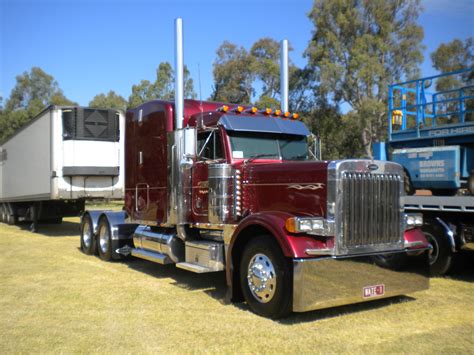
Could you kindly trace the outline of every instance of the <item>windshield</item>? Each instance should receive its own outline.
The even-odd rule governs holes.
[[[304,160],[308,159],[308,148],[306,136],[296,135],[278,134],[255,132],[245,132],[227,131],[230,139],[232,154],[233,159],[245,158],[243,159],[260,157],[272,159],[293,160]]]

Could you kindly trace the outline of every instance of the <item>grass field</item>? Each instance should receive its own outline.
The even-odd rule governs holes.
[[[474,348],[474,270],[471,254],[464,269],[448,278],[433,278],[430,290],[405,297],[300,314],[295,314],[281,321],[274,321],[258,317],[249,311],[245,304],[224,305],[225,281],[223,273],[197,275],[169,266],[163,266],[136,259],[121,263],[106,263],[93,256],[87,256],[79,251],[78,218],[69,218],[61,225],[40,226],[40,233],[34,234],[27,231],[27,227],[0,225],[0,353],[37,352],[102,352],[225,353],[264,353],[327,352],[376,353],[397,352],[420,353],[472,353]]]

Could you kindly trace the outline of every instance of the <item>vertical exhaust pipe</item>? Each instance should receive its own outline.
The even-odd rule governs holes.
[[[281,112],[285,112],[289,111],[288,104],[289,79],[288,68],[288,40],[281,40],[280,47],[280,79],[281,101]]]
[[[196,154],[197,136],[195,128],[183,128],[184,112],[184,75],[183,52],[183,38],[182,19],[178,17],[175,21],[175,103],[174,111],[175,115],[175,127],[174,131],[168,134],[168,179],[169,193],[168,216],[167,223],[176,225],[177,236],[184,241],[188,239],[186,227],[189,222],[189,218],[191,210],[191,174],[193,163],[193,158]]]
[[[183,121],[184,113],[183,115],[184,97],[184,76],[183,53],[183,42],[182,19],[177,17],[175,20],[175,129],[178,130],[183,128]]]

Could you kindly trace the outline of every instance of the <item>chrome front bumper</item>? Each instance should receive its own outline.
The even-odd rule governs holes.
[[[408,257],[409,261],[402,270],[396,271],[381,267],[375,264],[369,255],[353,257],[326,257],[310,259],[294,259],[293,264],[293,312],[301,312],[362,302],[401,295],[428,289],[429,285],[429,272],[428,249],[416,257]]]

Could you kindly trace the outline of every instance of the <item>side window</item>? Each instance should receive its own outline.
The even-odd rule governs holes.
[[[211,130],[213,131],[203,132],[198,134],[198,150],[199,158],[206,160],[214,160],[221,159],[225,158],[222,145],[221,137],[218,130]]]

